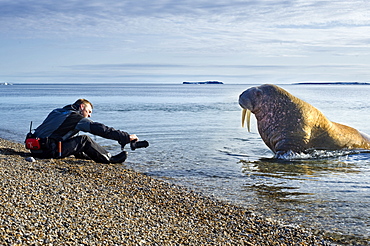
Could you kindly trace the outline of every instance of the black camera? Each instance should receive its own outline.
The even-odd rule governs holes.
[[[149,146],[149,145],[148,141],[144,140],[145,141],[132,141],[130,142],[130,146],[131,150],[134,150],[138,148],[145,148]]]

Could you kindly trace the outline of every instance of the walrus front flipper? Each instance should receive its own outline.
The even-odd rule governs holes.
[[[296,159],[298,155],[298,153],[296,153],[290,150],[286,151],[277,151],[274,156],[275,159],[285,160],[289,160]]]

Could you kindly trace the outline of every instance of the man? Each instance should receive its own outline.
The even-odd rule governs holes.
[[[53,110],[39,127],[38,126],[33,134],[33,138],[39,138],[41,149],[37,150],[31,149],[32,156],[40,158],[61,158],[73,155],[77,157],[87,157],[99,163],[123,163],[127,157],[127,152],[123,151],[114,157],[106,150],[98,144],[87,135],[82,135],[74,136],[80,131],[88,132],[95,135],[105,138],[115,140],[122,146],[133,141],[137,141],[138,137],[134,134],[130,135],[126,132],[120,131],[89,119],[92,113],[93,105],[87,99],[78,99],[74,104]]]

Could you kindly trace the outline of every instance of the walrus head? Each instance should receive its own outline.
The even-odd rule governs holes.
[[[242,108],[242,127],[244,127],[246,121],[248,130],[250,133],[250,122],[251,112],[255,113],[256,110],[258,110],[259,101],[261,100],[262,95],[262,91],[256,87],[252,87],[241,94],[239,98],[239,103]]]
[[[251,126],[250,128],[251,122],[251,112],[255,110],[255,99],[257,100],[261,97],[262,93],[262,91],[255,87],[253,87],[243,92],[239,97],[239,105],[243,108],[242,111],[242,127],[244,127],[246,120],[247,122],[247,126],[249,133],[251,130]]]

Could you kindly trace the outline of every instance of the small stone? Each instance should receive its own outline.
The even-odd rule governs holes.
[[[37,161],[33,158],[35,157],[29,157],[25,158],[26,161],[31,162],[35,162]]]

